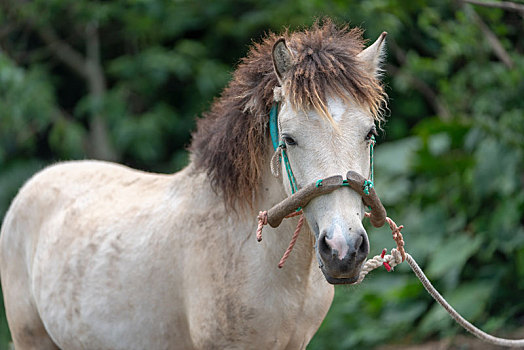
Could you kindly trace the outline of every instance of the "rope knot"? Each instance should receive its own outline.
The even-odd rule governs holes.
[[[280,175],[280,161],[281,157],[282,149],[281,147],[277,147],[272,157],[270,162],[270,166],[271,172],[273,176],[278,178]]]
[[[388,272],[389,272],[393,269],[392,268],[389,264],[384,258],[387,251],[387,250],[385,247],[382,252],[380,257],[383,259],[384,259],[383,264],[387,271]]]
[[[406,254],[404,249],[404,245],[405,245],[401,231],[404,227],[403,225],[397,226],[396,224],[391,218],[387,217],[386,219],[392,231],[392,236],[395,241],[397,245],[397,250],[399,251],[403,262],[406,258]]]
[[[258,217],[257,216],[258,221],[258,225],[256,233],[256,237],[258,242],[260,242],[262,239],[262,232],[263,226],[268,224],[268,212],[266,211],[260,211]]]
[[[276,86],[273,91],[273,98],[275,102],[279,102],[282,101],[283,97],[283,91],[281,86]]]
[[[369,195],[369,190],[373,188],[373,181],[367,180],[366,180],[363,185],[363,192],[367,195]]]
[[[395,248],[391,250],[391,256],[393,257],[395,265],[397,265],[403,262],[404,260],[401,253],[398,249]]]

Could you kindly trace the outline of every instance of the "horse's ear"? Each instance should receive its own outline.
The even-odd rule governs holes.
[[[387,32],[383,32],[379,37],[373,44],[362,51],[358,54],[358,58],[365,64],[367,70],[374,75],[378,76],[382,70],[382,63],[385,53],[385,39],[387,35]]]
[[[273,46],[272,55],[274,68],[277,76],[282,86],[283,78],[293,65],[293,55],[287,46],[286,42],[284,38],[279,38]]]

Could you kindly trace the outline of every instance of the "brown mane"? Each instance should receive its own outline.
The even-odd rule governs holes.
[[[198,121],[190,149],[195,166],[206,171],[215,190],[222,194],[227,205],[234,208],[237,203],[252,205],[258,191],[263,167],[267,164],[266,155],[270,143],[268,126],[269,112],[273,102],[273,89],[279,84],[272,64],[272,47],[280,36],[270,33],[262,42],[253,46],[247,56],[241,62],[234,74],[233,79],[203,118]],[[329,19],[313,25],[311,29],[302,32],[290,33],[286,32],[282,35],[294,55],[294,65],[289,73],[285,83],[289,99],[295,109],[315,109],[327,117],[326,102],[326,94],[334,94],[345,99],[347,92],[360,104],[368,107],[376,119],[380,120],[380,110],[386,97],[379,80],[366,70],[365,66],[356,57],[364,47],[361,28],[350,29],[346,26],[339,28]]]

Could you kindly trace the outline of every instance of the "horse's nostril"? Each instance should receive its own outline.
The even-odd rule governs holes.
[[[361,235],[356,239],[354,247],[355,250],[360,250],[364,239],[362,235]]]
[[[331,248],[326,240],[327,240],[327,236],[324,231],[320,236],[319,241],[319,248],[320,252],[326,254],[330,254],[331,252]]]
[[[360,242],[357,244],[359,245],[354,247],[357,249],[358,249],[359,253],[363,254],[366,257],[369,252],[369,247],[366,234],[365,233],[361,233],[359,239],[356,241]]]

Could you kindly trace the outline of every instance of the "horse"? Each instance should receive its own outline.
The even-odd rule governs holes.
[[[285,146],[298,189],[321,178],[353,171],[370,176],[370,140],[382,120],[386,97],[380,78],[386,32],[366,49],[362,29],[336,25],[328,19],[301,31],[266,34],[239,64],[228,86],[198,122],[189,147],[189,165],[175,174],[152,174],[105,161],[68,161],[49,166],[24,183],[5,216],[0,235],[0,274],[8,322],[15,349],[304,349],[319,327],[332,303],[335,284],[354,283],[369,251],[369,241],[362,222],[365,208],[361,196],[348,187],[314,198],[303,210],[306,223],[285,266],[279,270],[275,264],[286,248],[298,219],[287,219],[277,228],[267,228],[260,244],[255,240],[257,210],[270,207],[291,195],[293,189],[285,175],[273,176],[269,166],[274,153],[269,134],[269,114],[278,93],[278,138]]]

